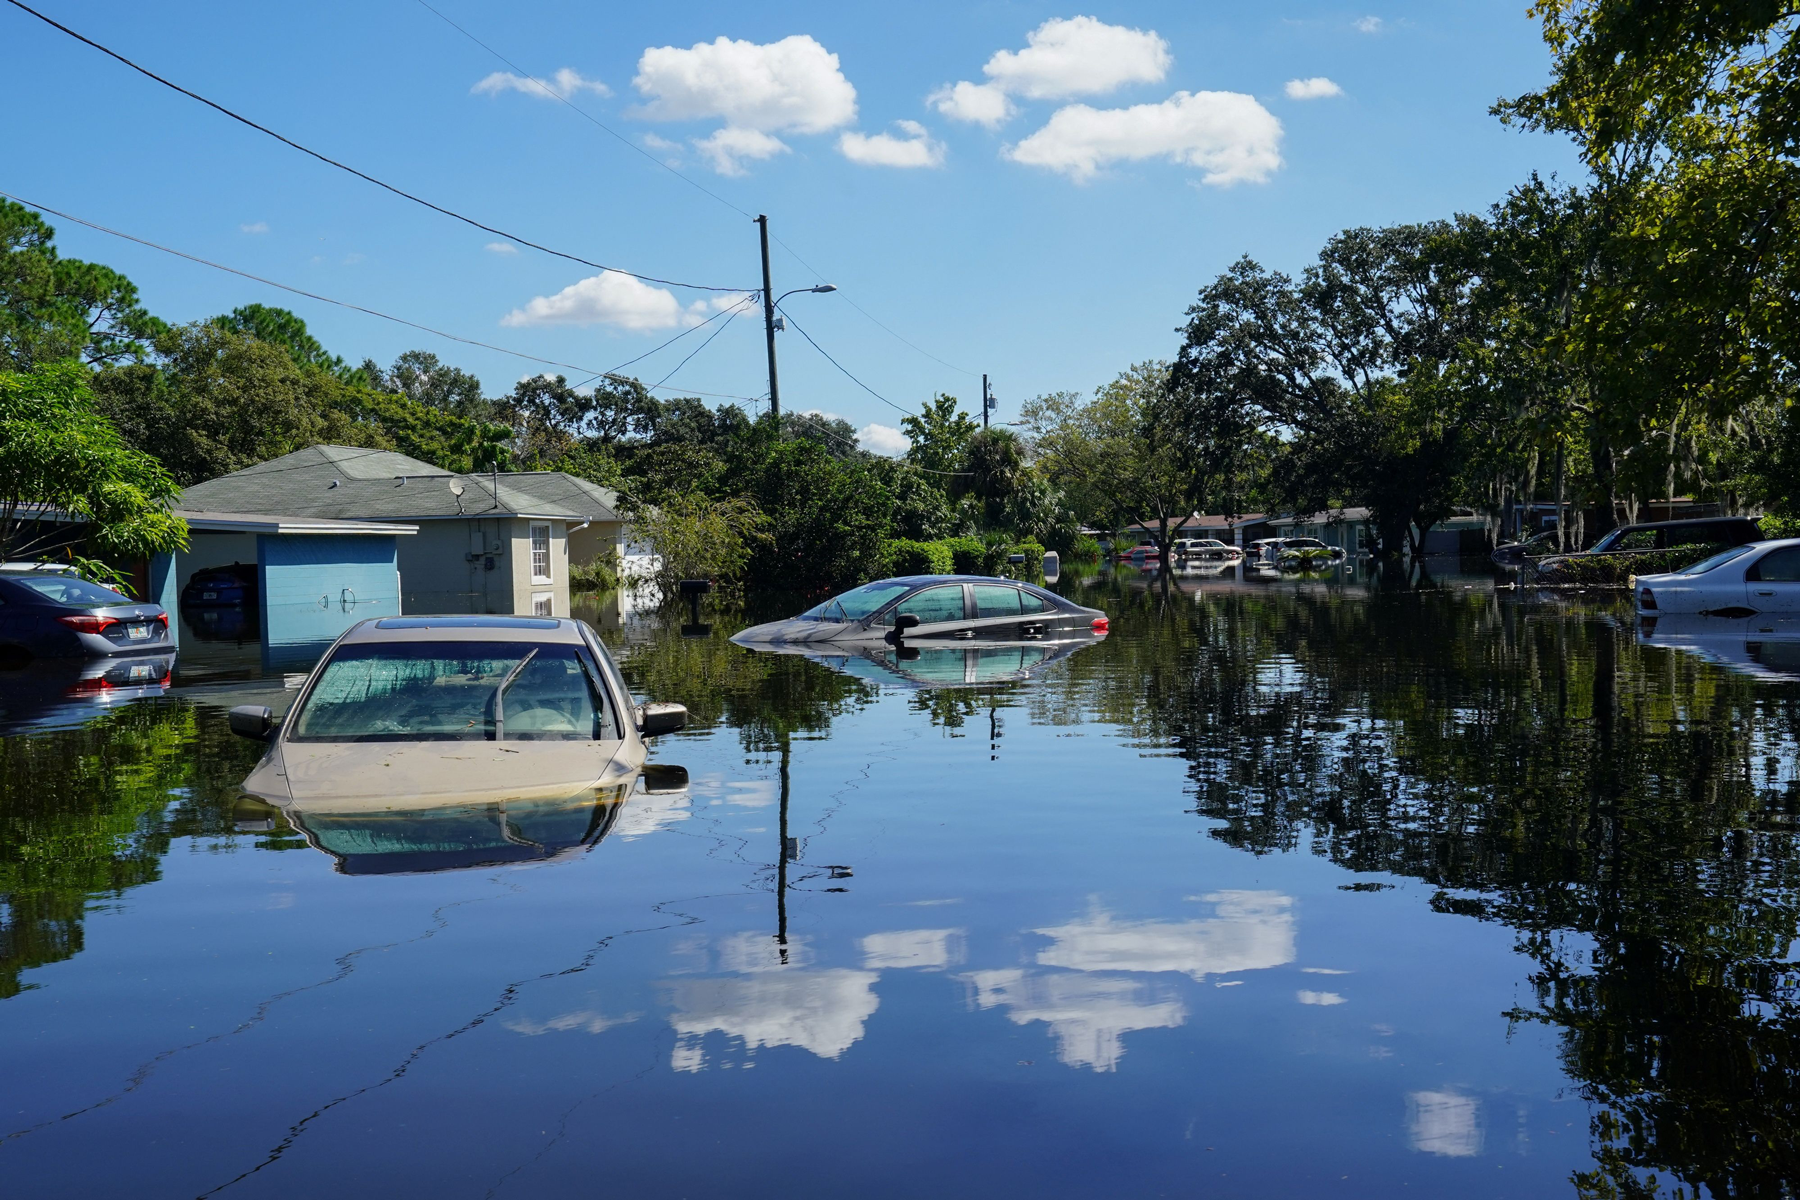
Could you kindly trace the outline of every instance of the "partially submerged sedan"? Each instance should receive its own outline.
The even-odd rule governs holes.
[[[948,575],[921,575],[880,580],[838,595],[791,619],[763,624],[742,631],[731,639],[741,645],[968,642],[1025,642],[1091,639],[1106,634],[1110,620],[1103,611],[1081,606],[1035,585],[997,578]]]
[[[288,719],[277,723],[268,708],[245,706],[230,711],[232,731],[269,742],[268,752],[242,786],[253,797],[278,808],[314,845],[332,854],[347,871],[417,870],[543,859],[599,840],[645,766],[645,739],[683,727],[687,712],[679,705],[635,705],[608,653],[587,626],[573,620],[498,616],[380,618],[361,622],[342,636],[308,677]]]
[[[1714,614],[1725,616],[1800,614],[1800,538],[1749,543],[1727,549],[1679,571],[1633,577],[1631,582],[1638,613],[1648,616],[1666,614]]]

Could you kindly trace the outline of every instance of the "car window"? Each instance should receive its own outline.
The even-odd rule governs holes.
[[[99,607],[131,604],[136,602],[117,592],[71,575],[34,575],[15,579],[18,584],[55,602],[80,607]]]
[[[1657,530],[1634,530],[1622,535],[1607,548],[1619,551],[1653,549],[1657,547]]]
[[[1016,616],[1021,614],[1020,593],[1018,589],[1007,586],[976,584],[973,588],[978,618],[990,618]]]
[[[1052,606],[1047,600],[1029,591],[1021,590],[1020,594],[1021,602],[1021,610],[1023,614],[1035,614],[1050,611]]]
[[[881,581],[863,586],[835,597],[801,614],[806,618],[831,621],[861,621],[907,590],[910,585],[891,581]]]
[[[953,584],[928,588],[904,599],[887,614],[884,623],[891,625],[896,615],[909,614],[917,616],[921,625],[965,619],[962,584]]]
[[[1741,558],[1752,552],[1751,547],[1740,546],[1725,550],[1681,570],[1678,574],[1689,575],[1703,574],[1727,563]]]
[[[327,663],[296,716],[288,740],[306,742],[423,741],[476,741],[496,739],[496,699],[506,685],[500,708],[501,735],[505,741],[560,740],[598,740],[611,725],[585,653],[576,645],[511,642],[399,642],[344,645]]]
[[[1800,547],[1787,547],[1770,552],[1755,563],[1751,573],[1758,579],[1767,582],[1800,582]]]

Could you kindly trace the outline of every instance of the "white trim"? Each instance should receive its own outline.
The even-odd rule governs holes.
[[[536,584],[553,583],[552,549],[554,542],[552,526],[547,522],[533,522],[528,527],[528,546],[530,557],[531,583]],[[542,569],[540,574],[539,565],[538,533],[543,530]]]
[[[532,616],[554,616],[554,592],[533,592],[531,596]]]

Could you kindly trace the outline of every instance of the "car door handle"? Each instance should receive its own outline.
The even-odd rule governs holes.
[[[1021,628],[1021,632],[1024,637],[1029,638],[1036,638],[1044,636],[1046,628],[1043,624],[1037,623],[1026,623]]]
[[[951,636],[958,639],[973,639],[975,636],[975,631],[971,630],[961,630],[954,632]]]
[[[1766,590],[1758,589],[1754,594],[1761,596],[1772,596],[1776,594],[1773,589]]]

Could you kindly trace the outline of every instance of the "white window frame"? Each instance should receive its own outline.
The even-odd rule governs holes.
[[[532,523],[529,527],[529,539],[530,561],[533,583],[548,583],[553,581],[551,573],[551,554],[552,540],[550,523]],[[538,541],[540,531],[542,531],[543,542],[541,560]]]
[[[531,593],[531,616],[554,616],[554,593],[547,591]]]

